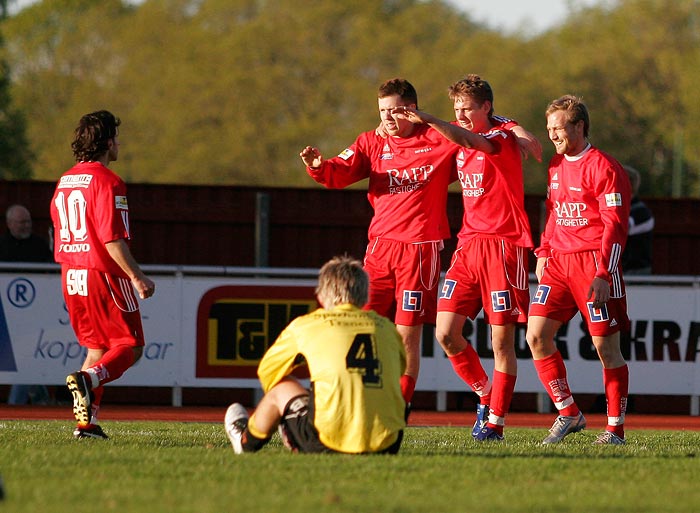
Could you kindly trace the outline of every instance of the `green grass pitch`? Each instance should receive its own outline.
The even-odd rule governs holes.
[[[400,455],[392,456],[296,455],[287,452],[276,437],[259,454],[234,455],[221,424],[161,422],[105,422],[103,426],[111,440],[73,440],[73,424],[65,421],[0,421],[0,474],[4,482],[5,497],[0,503],[0,513],[22,512],[77,513],[101,512],[138,513],[180,512],[255,513],[377,512],[382,513],[426,512],[435,513],[464,512],[655,512],[700,512],[699,455],[700,431],[629,431],[627,446],[593,447],[596,431],[573,434],[558,446],[541,446],[546,429],[507,429],[505,442],[480,444],[471,440],[466,428],[408,428]]]

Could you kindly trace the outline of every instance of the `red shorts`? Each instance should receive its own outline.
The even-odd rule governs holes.
[[[439,296],[438,312],[454,312],[474,319],[483,307],[486,322],[491,325],[504,325],[526,322],[530,296],[529,291],[526,248],[495,238],[473,238],[457,249],[454,254]]]
[[[365,309],[374,310],[381,315],[394,319],[395,324],[410,326],[435,323],[438,285],[440,277],[440,251],[442,247],[442,241],[411,244],[376,239],[369,242],[363,265],[370,278],[370,297]]]
[[[600,259],[600,251],[586,251],[567,254],[557,253],[547,259],[543,276],[531,302],[529,315],[545,317],[567,323],[579,310],[586,322],[590,334],[596,336],[606,336],[629,329],[624,281],[619,267],[609,280],[611,298],[601,309],[594,309],[588,293]]]
[[[106,350],[117,345],[125,345],[135,347],[144,346],[144,338],[138,302],[132,286],[129,280],[91,269],[73,269],[63,265],[62,270],[62,288],[71,323],[80,345],[92,349],[101,349]]]

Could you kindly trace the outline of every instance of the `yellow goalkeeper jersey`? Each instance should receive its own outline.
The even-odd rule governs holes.
[[[302,363],[308,365],[312,389],[314,423],[322,443],[328,448],[345,453],[377,452],[385,449],[397,440],[398,434],[405,426],[405,405],[400,388],[400,377],[405,372],[406,356],[401,338],[392,322],[373,311],[364,311],[350,304],[342,304],[331,310],[320,309],[295,319],[290,323],[264,355],[258,367],[258,375],[265,393]]]

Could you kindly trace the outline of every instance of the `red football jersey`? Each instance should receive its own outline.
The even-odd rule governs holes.
[[[455,157],[460,146],[447,140],[436,130],[426,125],[417,125],[409,138],[393,137],[383,138],[372,132],[361,133],[353,144],[335,157],[324,161],[318,169],[306,167],[308,174],[317,182],[329,188],[342,188],[369,177],[368,198],[374,210],[374,215],[368,233],[370,240],[378,237],[405,243],[436,241],[450,238],[450,232],[446,210],[448,187],[456,171]]]
[[[581,155],[573,158],[562,155],[554,155],[549,166],[549,181],[546,204],[547,220],[540,247],[535,250],[538,257],[550,256],[552,250],[569,253],[591,250],[601,250],[602,258],[596,276],[606,278],[616,270],[625,244],[628,230],[631,195],[630,182],[622,166],[613,158],[602,151],[589,145]]]
[[[515,135],[508,130],[494,128],[484,135],[494,146],[494,153],[489,153],[467,148],[460,148],[457,157],[457,170],[462,189],[464,212],[462,226],[458,236],[460,246],[466,241],[478,236],[492,236],[504,239],[516,245],[529,248],[533,247],[529,222],[524,205],[524,188],[521,155]]]
[[[54,256],[57,262],[76,268],[96,269],[116,276],[127,277],[124,272],[111,257],[105,247],[106,243],[120,239],[129,239],[129,224],[126,186],[122,179],[99,162],[85,162],[78,164],[62,175],[56,187],[50,208],[55,237]]]

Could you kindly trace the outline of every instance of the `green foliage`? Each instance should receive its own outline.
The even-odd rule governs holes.
[[[448,119],[453,116],[446,87],[467,73],[478,73],[494,87],[496,112],[513,118],[539,137],[545,148],[545,163],[525,162],[526,192],[544,193],[546,161],[554,154],[545,130],[544,109],[551,100],[569,92],[583,96],[592,113],[592,142],[622,161],[641,169],[643,195],[700,195],[700,143],[692,134],[693,123],[700,113],[700,4],[694,0],[619,0],[588,8],[569,3],[569,16],[561,26],[537,36],[505,35],[483,27],[441,0],[306,0],[303,5],[297,0],[147,0],[135,6],[116,0],[56,0],[39,2],[1,23],[7,45],[2,56],[11,68],[13,103],[27,120],[27,135],[34,155],[33,176],[50,181],[73,163],[69,143],[78,117],[89,111],[107,107],[123,119],[119,173],[132,182],[199,183],[281,186],[311,186],[297,155],[306,144],[317,145],[325,156],[336,155],[362,131],[373,129],[378,123],[375,94],[380,82],[399,75],[409,79],[418,88],[420,108]]]
[[[626,446],[592,447],[595,433],[582,432],[555,447],[540,445],[545,429],[508,429],[504,443],[480,444],[469,439],[466,428],[409,428],[399,456],[294,455],[283,449],[276,436],[270,445],[257,454],[234,455],[221,424],[142,422],[107,422],[103,425],[111,440],[74,440],[71,436],[72,424],[66,421],[0,421],[0,471],[5,485],[6,499],[0,503],[3,512],[49,511],[59,513],[93,509],[104,512],[157,513],[199,512],[333,512],[372,511],[409,513],[431,511],[444,513],[485,510],[528,512],[556,511],[685,513],[697,510],[700,493],[693,479],[700,436],[699,432],[641,431],[628,432]]]
[[[9,89],[8,72],[6,64],[0,61],[0,179],[26,179],[31,177],[30,160],[32,156],[25,133],[25,120],[21,112],[14,108],[8,93]]]
[[[0,179],[25,179],[31,177],[30,159],[32,155],[25,134],[25,121],[21,112],[14,107],[10,94],[9,68],[4,59],[0,58]],[[0,21],[6,17],[7,2],[3,0],[0,4]],[[0,34],[0,50],[5,42]]]
[[[623,162],[637,167],[643,174],[641,195],[670,195],[673,189],[672,169],[676,164],[687,171],[680,187],[684,196],[700,195],[700,162],[696,138],[690,138],[692,115],[698,113],[698,88],[687,81],[697,78],[700,55],[700,3],[693,0],[620,0],[614,9],[601,8],[592,9],[561,28],[543,37],[549,61],[556,63],[554,81],[561,85],[563,91],[583,96],[591,112],[591,141]]]

